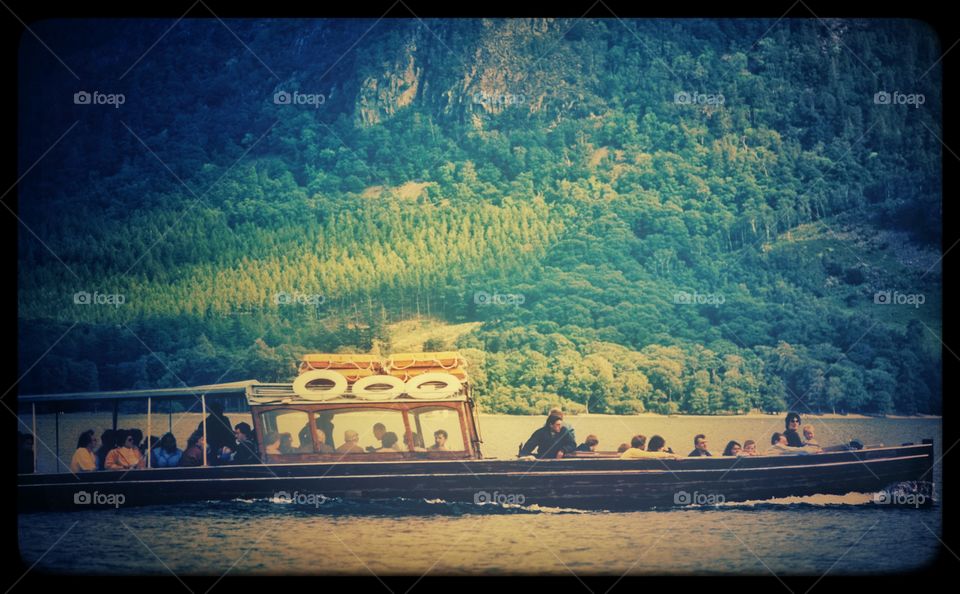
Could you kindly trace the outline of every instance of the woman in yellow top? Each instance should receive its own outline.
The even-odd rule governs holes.
[[[104,465],[106,470],[120,470],[139,469],[145,467],[145,459],[141,454],[137,446],[134,442],[134,438],[131,431],[126,430],[120,432],[120,440],[118,440],[119,445],[107,454]]]
[[[90,429],[81,434],[78,440],[77,449],[72,458],[70,465],[71,472],[75,474],[81,472],[97,470],[97,462],[95,452],[98,446],[98,439],[96,438],[94,430]]]

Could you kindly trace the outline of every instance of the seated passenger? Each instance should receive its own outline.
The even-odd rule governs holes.
[[[681,457],[674,453],[672,449],[666,446],[664,438],[658,435],[654,435],[650,439],[647,445],[647,452],[652,452],[666,455],[655,457],[671,457],[679,459]]]
[[[418,433],[415,432],[411,433],[412,446],[414,451],[427,451],[427,450],[424,444],[422,436]]]
[[[728,442],[722,455],[725,456],[736,456],[740,455],[741,449],[741,445],[737,442],[733,440]]]
[[[626,451],[630,448],[629,444],[625,443],[621,443],[619,447],[618,445],[617,453],[622,453]]]
[[[438,451],[447,451],[446,443],[448,438],[448,434],[444,429],[440,429],[434,432],[435,443],[428,449]]]
[[[562,458],[566,456],[575,455],[577,445],[573,436],[568,429],[564,426],[562,417],[551,415],[547,419],[545,425],[535,430],[529,439],[521,448],[519,455],[522,457],[531,455],[536,448],[537,452],[536,457],[541,459],[548,458]]]
[[[646,442],[646,437],[642,435],[635,435],[631,441],[631,447],[625,451],[620,455],[620,459],[638,459],[655,458],[678,459],[679,457],[674,454],[663,451],[664,441],[662,437],[658,436],[654,436],[650,441],[650,446],[656,446],[657,449],[644,449]],[[657,438],[656,442],[653,438]]]
[[[335,449],[327,443],[327,438],[325,433],[321,428],[317,428],[318,443],[316,447],[316,452],[325,454],[329,453],[334,453]]]
[[[163,468],[178,466],[182,457],[183,453],[177,446],[176,439],[172,433],[168,432],[162,436],[158,445],[151,451],[152,457],[151,463],[152,467]]]
[[[597,446],[599,442],[598,438],[593,434],[587,435],[587,437],[585,442],[577,447],[576,450],[582,452],[592,452],[596,451]]]
[[[801,421],[800,415],[795,412],[789,412],[785,419],[785,430],[783,433],[787,441],[787,445],[791,447],[800,447],[804,445],[798,431],[800,427]]]
[[[80,472],[97,471],[97,462],[95,453],[98,443],[93,428],[82,433],[79,438],[77,448],[72,458],[70,465],[71,472],[75,474]]]
[[[99,470],[105,470],[105,460],[108,453],[117,446],[115,442],[116,439],[117,431],[110,429],[106,429],[101,435],[100,442],[100,446],[97,452],[97,466]]]
[[[249,424],[242,422],[235,425],[236,451],[232,461],[233,464],[257,464],[261,463],[258,453],[257,445],[253,431]]]
[[[346,430],[344,433],[344,443],[340,446],[336,448],[336,452],[346,454],[350,454],[365,453],[365,450],[359,446],[359,436],[356,430]]]
[[[756,442],[753,440],[746,440],[743,445],[743,448],[739,455],[750,456],[755,456],[759,455],[756,449]]]
[[[771,447],[765,453],[765,455],[799,455],[812,454],[818,452],[819,448],[814,446],[804,447],[806,446],[794,447],[787,445],[787,439],[785,435],[778,432],[772,435],[771,440]]]
[[[270,455],[279,455],[282,453],[280,449],[281,441],[280,433],[274,432],[269,432],[264,437],[265,454]]]
[[[145,460],[135,442],[135,438],[132,431],[122,431],[119,440],[122,444],[110,451],[105,458],[105,468],[108,470],[122,470],[139,469],[145,467]]]
[[[283,454],[290,454],[297,453],[297,448],[294,448],[292,442],[292,434],[285,432],[280,434],[280,452]]]
[[[373,446],[369,446],[365,449],[369,452],[373,452],[383,448],[383,439],[386,433],[386,426],[382,423],[376,423],[372,428],[374,436],[376,440],[381,442],[381,447],[379,448]]]
[[[816,438],[815,433],[813,426],[808,424],[808,425],[803,426],[803,446],[814,446],[819,448],[820,444]]]
[[[548,416],[556,416],[563,420],[564,418],[564,414],[560,408],[553,408],[548,412]],[[571,426],[564,420],[564,426],[569,432],[575,444],[577,442],[575,434],[575,428]]]
[[[711,457],[712,455],[707,448],[707,441],[705,435],[701,434],[695,435],[694,441],[695,449],[689,453],[688,457],[700,457],[704,456]]]
[[[395,432],[385,432],[382,437],[382,447],[375,450],[378,452],[396,452],[405,451],[398,445],[399,439]]]
[[[202,431],[195,431],[188,439],[186,450],[181,455],[178,466],[187,467],[200,466],[204,465],[204,452],[207,448],[206,441]]]

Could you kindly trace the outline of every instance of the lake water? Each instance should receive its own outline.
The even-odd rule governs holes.
[[[629,513],[511,506],[453,504],[442,501],[400,500],[381,505],[332,500],[311,507],[274,500],[214,502],[83,512],[19,514],[19,543],[24,562],[47,572],[176,575],[269,574],[443,575],[552,574],[562,575],[685,574],[870,574],[916,570],[936,559],[941,531],[941,504],[918,508],[877,505],[869,494],[821,496]],[[772,432],[783,428],[782,418],[678,417],[669,418],[588,416],[567,418],[581,442],[590,432],[600,437],[600,449],[613,449],[636,433],[663,435],[676,452],[689,452],[695,433],[705,433],[716,456],[730,439],[755,439],[762,449]],[[942,450],[941,419],[810,419],[822,444],[840,443],[855,438],[869,444],[896,444],[933,437],[938,460]],[[481,420],[485,456],[515,456],[518,444],[543,422],[543,418],[486,415]],[[65,419],[60,443],[75,440],[76,424]],[[200,420],[189,415],[182,423],[187,434]],[[934,468],[935,498],[939,500],[940,464]],[[138,419],[121,420],[120,426],[136,427]],[[239,415],[230,415],[234,423],[244,419]]]

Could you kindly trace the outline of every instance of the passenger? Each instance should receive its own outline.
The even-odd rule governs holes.
[[[375,450],[378,452],[397,452],[404,451],[398,445],[399,439],[395,432],[385,432],[382,437],[382,447]]]
[[[159,446],[160,440],[161,438],[154,435],[149,437],[149,451],[151,452]],[[151,466],[154,466],[152,462],[152,456],[150,459]]]
[[[297,453],[297,448],[294,448],[292,442],[292,436],[289,432],[285,432],[280,434],[280,452],[283,454],[288,454]]]
[[[771,447],[765,453],[765,455],[803,455],[816,453],[820,449],[815,446],[803,447],[805,446],[797,447],[789,446],[785,435],[780,433],[774,433],[771,438]]]
[[[258,453],[257,445],[253,431],[249,424],[242,422],[235,425],[236,451],[232,461],[235,464],[257,464],[261,463]]]
[[[317,428],[322,430],[326,438],[326,444],[330,446],[332,450],[336,448],[334,441],[334,426],[332,422],[333,414],[328,412],[317,413],[316,424]]]
[[[728,442],[722,455],[725,456],[739,456],[742,448],[738,442],[732,440]]]
[[[152,457],[151,461],[152,467],[162,468],[166,468],[179,466],[183,454],[182,450],[178,448],[175,436],[171,433],[167,432],[162,437],[156,447],[151,450]]]
[[[95,453],[98,443],[94,430],[90,429],[82,433],[78,440],[77,448],[72,458],[70,465],[71,472],[75,474],[82,472],[97,471],[97,462]]]
[[[813,426],[808,424],[803,426],[803,446],[817,446],[819,449],[820,445],[815,435],[815,431]]]
[[[659,435],[653,435],[650,439],[647,445],[647,452],[659,452],[679,458],[680,456],[676,455],[671,448],[666,447],[664,438]]]
[[[224,408],[222,403],[218,401],[209,402],[207,408],[210,412],[206,418],[206,440],[211,452],[216,452],[219,457],[224,447],[232,448],[235,442],[235,437],[232,425],[228,417],[224,415]],[[202,421],[198,424],[197,431],[203,433],[204,427],[204,422]]]
[[[196,431],[188,438],[187,447],[183,453],[179,461],[179,466],[184,467],[189,467],[202,466],[204,463],[204,450],[208,451],[205,438],[202,431]]]
[[[143,432],[137,428],[130,429],[130,433],[133,438],[134,445],[139,451],[142,457],[144,455],[146,446],[144,442],[143,436]]]
[[[327,453],[334,453],[335,449],[327,443],[327,437],[325,433],[322,429],[318,428],[316,429],[318,438],[317,452],[326,454]]]
[[[282,453],[280,448],[281,440],[280,434],[276,432],[269,432],[264,435],[264,440],[265,454],[270,455],[281,455]]]
[[[100,447],[97,452],[97,464],[99,470],[105,470],[105,460],[108,453],[116,447],[117,431],[112,429],[107,429],[101,434]]]
[[[553,408],[549,411],[547,416],[556,416],[560,418],[560,419],[564,419],[564,414],[560,408]],[[571,426],[565,422],[565,426],[569,432],[575,443],[577,442],[575,435],[575,429]]]
[[[584,452],[592,452],[596,451],[597,446],[599,442],[598,438],[593,434],[587,435],[587,437],[585,442],[577,447],[577,451]]]
[[[622,453],[626,451],[630,448],[629,444],[625,443],[621,443],[619,447],[618,445],[617,453]]]
[[[448,439],[448,433],[444,429],[440,429],[434,432],[435,443],[428,449],[438,451],[447,451],[446,443]]]
[[[378,451],[383,448],[383,438],[386,433],[386,428],[384,424],[380,423],[376,423],[372,428],[374,436],[377,441],[381,442],[381,447],[369,446],[366,448],[368,452]]]
[[[566,456],[575,455],[577,444],[571,432],[564,425],[561,416],[552,415],[547,418],[546,424],[536,430],[522,447],[519,453],[520,457],[531,455],[533,451],[537,450],[536,457],[541,459],[546,458],[562,458]]]
[[[695,436],[694,441],[695,449],[689,453],[688,457],[704,457],[702,456],[712,457],[712,455],[707,448],[707,441],[705,435],[699,434]]]
[[[121,470],[140,469],[145,467],[145,457],[141,455],[140,451],[135,441],[133,431],[124,430],[119,432],[118,446],[109,452],[105,459],[105,468],[108,470]]]
[[[324,414],[319,416],[315,420],[315,426],[318,431],[318,435],[322,435],[321,444],[328,446],[328,448],[318,448],[318,451],[327,452],[334,452],[333,442],[330,436],[333,430],[333,425],[330,421],[330,414]],[[314,452],[313,441],[308,422],[299,432],[300,452]]]
[[[411,436],[412,446],[414,451],[421,451],[425,452],[427,450],[424,444],[422,436],[418,433],[412,431]]]
[[[753,440],[746,440],[743,445],[743,448],[740,455],[749,456],[755,456],[759,455],[756,449],[756,442]]]
[[[801,447],[804,445],[799,432],[801,421],[800,415],[795,412],[789,412],[785,419],[785,430],[783,434],[787,440],[787,445],[791,447]]]
[[[353,430],[346,430],[344,433],[344,443],[335,450],[339,453],[350,454],[365,453],[364,449],[358,445],[359,439],[359,434]]]
[[[646,437],[642,435],[635,435],[631,441],[631,447],[625,451],[620,455],[620,459],[637,459],[654,458],[679,459],[679,456],[672,453],[663,451],[664,443],[663,438],[657,435],[651,438],[649,446],[645,450],[646,441]],[[655,450],[650,448],[656,447]]]

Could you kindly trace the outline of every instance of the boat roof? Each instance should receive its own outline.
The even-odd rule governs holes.
[[[342,397],[324,400],[314,400],[301,398],[294,392],[292,383],[262,383],[257,380],[246,380],[234,382],[189,387],[131,390],[18,395],[18,402],[22,404],[93,401],[125,399],[172,398],[207,395],[246,395],[248,405],[284,404],[288,403],[309,404],[321,404],[368,403],[372,405],[385,402],[405,403],[453,402],[466,400],[466,393],[462,390],[453,396],[442,398],[397,398],[373,401],[359,399],[353,396],[349,387]]]
[[[79,392],[48,394],[18,395],[18,403],[63,402],[149,398],[171,398],[191,396],[231,394],[246,394],[247,388],[260,383],[256,380],[245,380],[235,382],[205,385],[200,386],[134,390]]]

